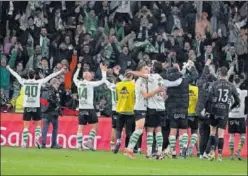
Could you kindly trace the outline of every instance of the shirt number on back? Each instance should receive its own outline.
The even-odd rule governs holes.
[[[79,88],[79,97],[82,98],[87,99],[87,87],[82,87],[84,88]]]
[[[221,102],[226,103],[228,101],[228,97],[229,91],[228,89],[218,89],[219,95],[218,101]]]
[[[31,86],[26,86],[25,91],[25,95],[29,97],[36,97],[37,95],[38,90],[38,86],[33,86],[35,85]]]

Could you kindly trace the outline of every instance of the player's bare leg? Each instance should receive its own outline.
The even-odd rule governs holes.
[[[83,148],[82,144],[83,138],[83,132],[82,134],[84,126],[85,125],[78,125],[77,136],[77,148],[80,150],[84,149]]]
[[[29,133],[29,129],[28,131],[29,127],[30,121],[24,121],[24,126],[22,136],[22,148],[26,148],[27,146],[27,142]]]
[[[110,145],[112,152],[114,150],[116,138],[116,129],[114,128],[112,128],[111,133],[111,138]]]
[[[178,142],[181,143],[182,147],[182,157],[185,158],[186,158],[186,154],[188,145],[188,138],[187,129],[180,129],[180,133],[183,134],[178,138],[182,140]]]
[[[130,138],[130,139],[127,150],[126,149],[127,155],[127,156],[131,158],[135,158],[134,153],[133,155],[133,150],[139,139],[143,132],[143,130],[145,123],[145,118],[143,118],[141,119],[136,121],[136,126],[135,130],[132,134]]]
[[[240,137],[238,149],[236,153],[235,152],[236,157],[240,160],[242,160],[241,156],[241,152],[245,142],[246,134],[240,134]]]
[[[98,128],[98,123],[94,123],[96,124],[92,124],[92,127],[90,132],[89,135],[88,141],[85,146],[89,148],[90,150],[95,151],[94,146],[93,148],[92,144],[95,138]]]
[[[210,126],[210,136],[209,141],[210,139],[211,150],[209,156],[209,160],[212,161],[215,159],[216,142],[216,127]]]
[[[35,121],[35,127],[36,125],[35,134],[35,139],[36,147],[40,149],[41,147],[40,141],[41,133],[41,120],[37,121]]]
[[[230,134],[229,141],[228,141],[230,156],[230,160],[234,160],[234,145],[235,135],[234,134]]]
[[[172,155],[172,158],[176,158],[176,147],[175,149],[176,145],[176,139],[177,129],[175,128],[171,128],[170,133],[169,139],[170,147]]]
[[[219,128],[218,131],[218,157],[217,161],[221,162],[222,160],[222,155],[224,144],[224,131],[226,130]]]

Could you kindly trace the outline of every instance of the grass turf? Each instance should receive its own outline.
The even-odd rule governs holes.
[[[240,161],[237,160],[231,161],[225,158],[222,162],[203,160],[194,157],[185,159],[166,159],[161,161],[153,160],[145,160],[143,155],[137,156],[137,159],[133,160],[128,158],[121,153],[115,155],[109,152],[99,151],[94,152],[90,151],[67,150],[65,149],[60,150],[50,149],[40,149],[31,148],[25,149],[13,147],[1,147],[1,175],[76,175],[90,174],[95,175],[146,175],[220,175],[247,175],[247,159]]]

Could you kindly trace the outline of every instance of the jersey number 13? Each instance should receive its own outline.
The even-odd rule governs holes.
[[[226,103],[228,100],[229,90],[227,89],[218,89],[219,95],[218,101],[221,102]]]

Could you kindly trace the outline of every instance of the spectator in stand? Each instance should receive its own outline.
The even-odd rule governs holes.
[[[1,79],[0,80],[0,89],[4,90],[3,91],[4,96],[8,98],[6,99],[9,99],[9,93],[10,95],[9,89],[11,88],[10,81],[10,74],[8,70],[6,68],[7,64],[8,65],[12,68],[14,68],[16,58],[17,54],[17,46],[14,47],[16,48],[12,50],[12,53],[10,58],[8,62],[8,60],[7,57],[3,54],[1,54],[1,58],[0,75]]]
[[[41,76],[45,76],[47,72],[51,72],[66,64],[68,68],[68,72],[60,77],[60,81],[65,83],[60,85],[61,99],[66,99],[67,102],[72,102],[76,92],[71,79],[75,71],[74,65],[82,62],[81,75],[83,70],[93,71],[96,79],[101,79],[99,64],[102,62],[109,66],[109,75],[116,65],[121,65],[120,76],[127,68],[135,69],[141,59],[151,66],[152,60],[158,60],[170,66],[175,62],[182,68],[184,63],[189,59],[194,61],[199,74],[203,71],[207,57],[211,56],[213,60],[211,68],[217,68],[224,65],[231,68],[231,58],[235,59],[233,74],[242,74],[247,71],[248,56],[247,47],[247,14],[246,9],[248,2],[203,2],[202,11],[198,18],[199,7],[193,2],[116,2],[112,1],[92,2],[35,2],[14,2],[3,2],[1,6],[0,43],[0,50],[6,56],[1,56],[1,75],[5,73],[4,68],[8,61],[21,74],[30,69],[35,69]],[[7,76],[1,79],[1,88],[4,87],[4,91],[9,97],[8,89],[13,88],[14,92],[10,94],[10,100],[18,94],[18,85]],[[96,104],[103,102],[101,96],[97,96]],[[106,91],[103,87],[96,92]],[[16,49],[16,56],[12,53]]]

